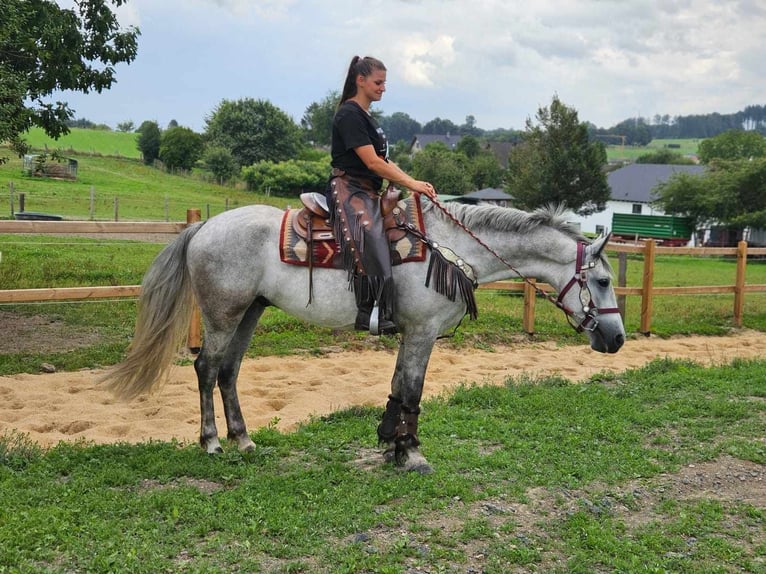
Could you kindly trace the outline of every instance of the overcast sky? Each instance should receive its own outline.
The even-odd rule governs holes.
[[[577,110],[580,119],[607,128],[627,118],[737,112],[749,105],[766,103],[766,2],[762,0],[524,0],[131,0],[118,11],[120,24],[140,27],[139,53],[134,63],[117,67],[117,84],[101,94],[64,94],[77,116],[115,128],[118,122],[155,120],[164,128],[170,120],[203,132],[206,118],[222,100],[266,99],[299,122],[307,106],[325,98],[331,90],[340,90],[352,55],[373,55],[383,60],[388,69],[387,91],[377,108],[387,115],[402,111],[423,124],[437,117],[462,125],[470,114],[481,129],[520,128],[557,94],[561,101]],[[71,5],[71,0],[57,0],[61,6]]]

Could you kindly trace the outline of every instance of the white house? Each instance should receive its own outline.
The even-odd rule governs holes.
[[[610,230],[612,226],[612,217],[614,213],[645,215],[665,215],[662,211],[653,207],[651,203],[655,198],[652,191],[658,184],[666,181],[677,173],[701,174],[704,170],[703,166],[691,165],[639,164],[633,163],[611,172],[607,176],[608,184],[611,191],[611,199],[607,202],[605,210],[586,217],[571,214],[570,221],[580,226],[581,231],[587,233],[599,233]]]

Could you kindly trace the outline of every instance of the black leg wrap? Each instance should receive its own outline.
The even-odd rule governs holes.
[[[418,426],[418,417],[420,412],[420,408],[410,409],[402,404],[402,412],[395,441],[395,460],[397,465],[404,465],[408,457],[407,453],[409,449],[418,447],[420,444],[417,434]]]
[[[401,418],[402,402],[394,396],[390,395],[380,424],[377,429],[379,443],[391,443],[396,439],[397,433]]]

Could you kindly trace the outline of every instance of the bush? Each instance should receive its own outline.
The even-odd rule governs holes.
[[[243,169],[241,175],[250,191],[256,190],[261,193],[297,197],[301,192],[312,191],[324,192],[331,169],[329,155],[317,161],[290,160],[277,163],[269,161],[262,161]]]

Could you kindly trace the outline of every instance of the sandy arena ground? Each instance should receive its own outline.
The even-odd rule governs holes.
[[[95,382],[101,371],[86,371],[0,377],[0,433],[16,429],[44,446],[81,439],[98,443],[177,439],[181,442],[196,442],[199,431],[199,403],[193,366],[175,367],[167,384],[151,396],[128,402],[119,401]],[[436,346],[427,373],[424,395],[428,397],[438,395],[461,383],[501,384],[507,376],[557,374],[573,381],[580,381],[600,372],[614,372],[639,367],[656,358],[686,358],[704,365],[729,363],[733,358],[766,358],[766,334],[747,331],[726,337],[680,337],[667,340],[654,337],[629,340],[621,351],[613,356],[595,353],[587,346],[557,348],[555,343],[529,343],[488,352],[478,351],[458,352]],[[363,351],[359,352],[336,352],[320,357],[271,357],[247,360],[243,363],[238,384],[243,411],[250,430],[263,426],[278,418],[277,428],[287,431],[313,415],[321,415],[353,405],[385,406],[395,361],[394,352]],[[221,404],[216,393],[219,434],[226,435]]]

